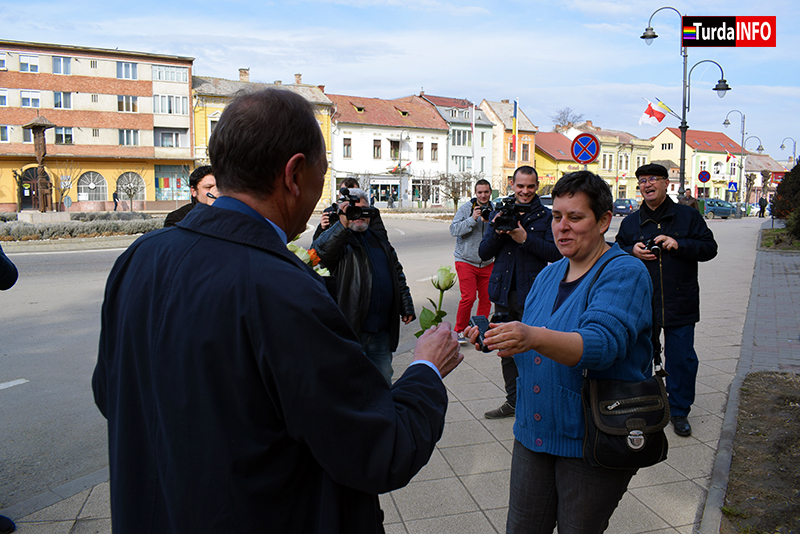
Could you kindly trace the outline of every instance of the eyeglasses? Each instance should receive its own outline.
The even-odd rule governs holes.
[[[665,178],[658,176],[651,176],[647,177],[642,177],[642,178],[638,180],[638,184],[643,185],[647,183],[653,183]]]

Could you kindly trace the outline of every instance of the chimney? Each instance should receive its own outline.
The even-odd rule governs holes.
[[[591,120],[587,120],[586,122],[586,126],[590,129],[594,128]]]
[[[509,99],[505,99],[501,100],[501,103],[508,104],[509,104]]]
[[[239,68],[239,81],[242,82],[248,82],[250,81],[249,76],[249,68]]]
[[[295,84],[301,84],[302,82],[302,74],[298,73],[294,75],[295,77]]]
[[[276,80],[275,82],[274,80],[274,85],[282,85],[282,81],[280,80]]]
[[[325,90],[325,85],[318,85],[318,87],[324,94]]]

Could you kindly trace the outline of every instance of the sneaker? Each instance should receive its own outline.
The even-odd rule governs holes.
[[[504,402],[499,408],[492,410],[488,411],[484,414],[486,419],[498,419],[503,418],[510,417],[515,415],[515,407],[511,406],[508,402]]]
[[[674,416],[670,418],[673,425],[674,431],[678,436],[687,437],[691,436],[692,429],[687,417],[683,416]]]
[[[458,336],[458,343],[461,344],[467,344],[469,340],[462,334],[464,333],[459,333]]]

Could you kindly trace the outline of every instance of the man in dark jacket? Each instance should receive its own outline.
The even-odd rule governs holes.
[[[489,297],[495,305],[495,312],[506,316],[505,320],[516,321],[522,318],[525,300],[536,276],[550,262],[558,261],[562,257],[555,245],[551,227],[552,213],[542,205],[538,196],[538,175],[535,169],[529,166],[520,166],[513,175],[513,190],[516,203],[529,207],[530,211],[521,216],[515,229],[509,231],[497,230],[492,226],[488,227],[479,248],[480,258],[487,262],[494,257],[494,264],[489,284]],[[499,407],[485,413],[485,417],[491,419],[509,417],[515,414],[516,396],[517,367],[513,358],[502,358],[501,363],[506,393],[506,402]],[[494,211],[489,217],[493,222],[498,213]]]
[[[699,321],[699,301],[698,262],[711,260],[717,253],[717,246],[712,233],[698,210],[672,201],[667,195],[669,179],[667,169],[659,164],[647,164],[637,169],[636,174],[644,202],[639,210],[629,215],[622,222],[615,240],[624,250],[643,261],[653,280],[653,319],[654,327],[653,342],[654,350],[661,351],[660,330],[664,329],[664,367],[669,374],[665,382],[669,398],[671,418],[675,433],[681,436],[691,436],[691,426],[687,418],[695,396],[695,383],[698,367],[698,359],[694,347],[695,324]]]
[[[212,166],[204,165],[196,168],[191,174],[189,180],[191,198],[191,202],[175,210],[167,215],[164,226],[167,227],[174,226],[179,222],[199,203],[208,205],[212,205],[218,193],[215,178],[212,172]]]
[[[442,432],[448,397],[441,379],[460,362],[457,338],[446,323],[423,334],[417,342],[415,360],[391,388],[364,355],[358,339],[328,293],[321,278],[287,249],[287,242],[303,230],[320,197],[327,167],[323,137],[310,103],[292,91],[270,89],[238,96],[224,110],[209,144],[209,153],[221,195],[212,207],[199,203],[179,225],[143,235],[120,256],[109,275],[102,311],[98,360],[92,381],[96,404],[108,421],[112,528],[114,533],[263,532],[375,534],[383,532],[378,494],[404,486],[429,459]]]
[[[368,218],[349,220],[344,214],[350,203],[346,201],[339,204],[339,221],[321,234],[312,244],[321,261],[336,276],[337,296],[339,306],[360,339],[365,354],[380,370],[387,382],[391,385],[392,367],[392,353],[397,347],[399,341],[400,319],[407,324],[415,319],[413,303],[401,264],[385,233],[370,230],[371,224]],[[365,208],[369,206],[368,195],[364,190],[349,188],[350,196],[358,197],[357,207]]]

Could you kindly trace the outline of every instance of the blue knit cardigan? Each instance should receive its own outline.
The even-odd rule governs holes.
[[[588,369],[590,378],[610,378],[629,381],[640,381],[652,375],[651,314],[652,283],[649,274],[640,260],[626,254],[615,244],[597,261],[571,295],[564,301],[556,312],[552,312],[560,281],[564,279],[569,263],[566,258],[546,267],[536,279],[526,300],[522,323],[565,332],[578,332],[583,338],[583,353],[578,364],[572,367],[558,363],[532,350],[515,356],[519,372],[514,433],[517,440],[529,450],[565,457],[581,457],[584,425],[581,391],[583,369]],[[587,304],[587,292],[597,269],[612,256],[622,256],[612,260],[591,288]]]

